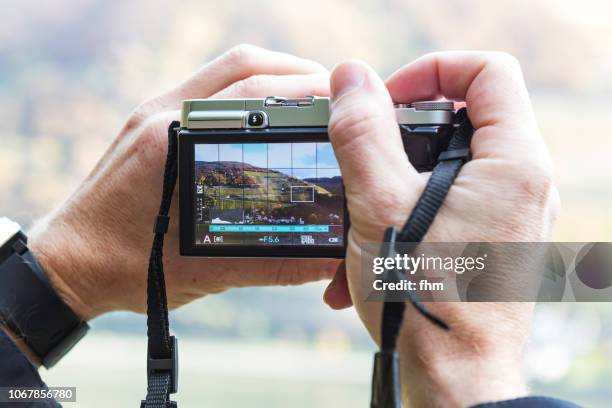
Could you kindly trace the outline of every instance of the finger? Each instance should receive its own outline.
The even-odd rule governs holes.
[[[317,74],[299,75],[254,75],[242,80],[236,82],[211,96],[213,98],[221,99],[230,98],[251,98],[264,97],[274,95],[281,95],[286,97],[295,98],[313,95],[322,96],[329,96],[329,73],[319,73]]]
[[[544,144],[532,136],[539,134],[519,63],[513,57],[503,53],[479,52],[444,52],[427,55],[393,73],[386,82],[389,92],[394,101],[401,102],[436,99],[442,96],[447,98],[466,102],[469,116],[477,131],[472,144],[473,158],[490,157],[511,157],[523,159],[523,155],[532,156],[537,155]]]
[[[175,278],[190,285],[190,291],[200,296],[206,293],[220,291],[235,287],[286,285],[297,285],[332,278],[338,268],[340,260],[322,259],[258,259],[238,258],[229,260],[209,258],[204,265],[200,259],[185,258],[180,260],[180,265],[168,264],[168,270],[181,270],[176,278],[173,273],[168,276],[169,281]]]
[[[359,194],[365,187],[372,188],[380,184],[384,178],[391,186],[394,177],[400,177],[408,187],[412,182],[420,184],[416,170],[411,166],[404,151],[391,99],[382,81],[371,68],[360,62],[347,62],[337,66],[331,74],[331,100],[330,107],[329,136],[339,163],[347,194]]]
[[[337,269],[341,261],[336,259],[280,259],[278,260],[269,260],[262,262],[259,274],[256,267],[255,277],[261,279],[257,285],[297,285],[331,278]]]
[[[227,87],[233,83],[255,75],[265,74],[275,75],[324,73],[328,71],[320,64],[310,60],[301,58],[285,53],[271,51],[250,45],[240,45],[231,49],[205,66],[192,76],[172,90],[158,98],[161,104],[166,108],[178,108],[181,101],[185,99],[206,98]]]
[[[348,286],[345,261],[343,261],[338,267],[337,271],[332,280],[326,289],[324,295],[324,301],[333,309],[338,310],[347,308],[353,305]]]

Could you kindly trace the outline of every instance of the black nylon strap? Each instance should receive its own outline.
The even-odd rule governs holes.
[[[178,143],[176,130],[180,125],[176,121],[171,123],[168,129],[168,149],[164,173],[162,196],[159,212],[154,225],[154,238],[149,263],[147,287],[147,311],[148,359],[147,370],[148,384],[146,400],[141,402],[141,408],[163,408],[176,407],[176,403],[171,401],[169,395],[177,392],[178,368],[178,356],[176,338],[170,336],[165,282],[163,266],[163,251],[164,237],[169,225],[169,212],[177,177]]]
[[[396,232],[394,227],[388,228],[385,234],[381,256],[392,258],[395,254],[395,242],[417,243],[422,241],[433,221],[463,164],[470,159],[470,143],[474,130],[467,115],[467,110],[464,108],[458,111],[455,118],[458,125],[453,134],[447,151],[441,154],[426,186],[407,221],[400,232]],[[381,325],[381,351],[376,353],[372,384],[371,408],[401,408],[401,393],[399,375],[399,356],[395,349],[405,310],[405,302],[396,302],[386,299],[384,304]],[[449,326],[441,319],[427,310],[413,291],[408,291],[408,297],[410,302],[417,312],[442,329],[448,330]],[[383,275],[383,282],[397,282],[405,277],[402,271],[390,270]]]
[[[141,401],[141,408],[173,408],[178,406],[174,401],[168,401],[168,391],[170,387],[170,376],[164,373],[151,373],[148,378],[147,397],[146,401]]]
[[[459,126],[455,131],[449,144],[448,151],[442,153],[438,164],[434,169],[424,190],[406,223],[398,234],[397,241],[402,242],[420,242],[423,238],[432,223],[459,171],[462,166],[469,157],[469,148],[473,129],[467,115],[465,108],[457,112],[457,121]],[[456,152],[461,154],[452,154]]]
[[[374,371],[373,378],[381,379],[381,381],[373,381],[372,388],[371,408],[397,408],[401,407],[401,385],[399,381],[400,377],[399,372],[399,354],[393,350],[384,350],[379,352],[375,356]],[[392,303],[396,305],[401,303]]]

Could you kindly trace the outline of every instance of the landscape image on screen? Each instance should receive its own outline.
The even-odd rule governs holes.
[[[295,143],[204,144],[195,144],[195,170],[194,174],[195,204],[195,245],[292,245],[303,246],[322,245],[343,246],[344,232],[344,214],[343,187],[339,167],[330,143]]]

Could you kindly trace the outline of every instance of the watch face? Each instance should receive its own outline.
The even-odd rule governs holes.
[[[0,217],[0,248],[21,230],[21,228],[19,224],[11,220],[6,217]]]

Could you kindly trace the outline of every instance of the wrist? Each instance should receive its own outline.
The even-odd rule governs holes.
[[[101,302],[97,301],[102,293],[102,288],[95,288],[95,283],[91,277],[91,271],[84,261],[90,251],[85,251],[78,234],[71,231],[69,226],[65,225],[49,227],[45,220],[35,226],[29,234],[28,247],[42,268],[59,297],[74,313],[84,321],[88,321],[101,314],[105,311]]]
[[[528,334],[529,318],[533,305],[526,303],[514,303],[500,304],[492,303],[462,304],[430,304],[442,316],[450,316],[447,320],[451,328],[448,332],[430,327],[414,327],[415,322],[410,320],[400,335],[397,348],[400,353],[403,399],[410,406],[470,406],[486,402],[506,400],[526,396],[528,391],[523,372],[523,354]],[[449,308],[455,313],[451,318]]]
[[[491,355],[485,356],[447,356],[443,358],[430,359],[422,355],[407,359],[403,358],[405,353],[401,353],[402,398],[406,406],[422,407],[471,406],[481,403],[507,400],[527,396],[527,387],[522,373],[521,362],[514,356]]]

